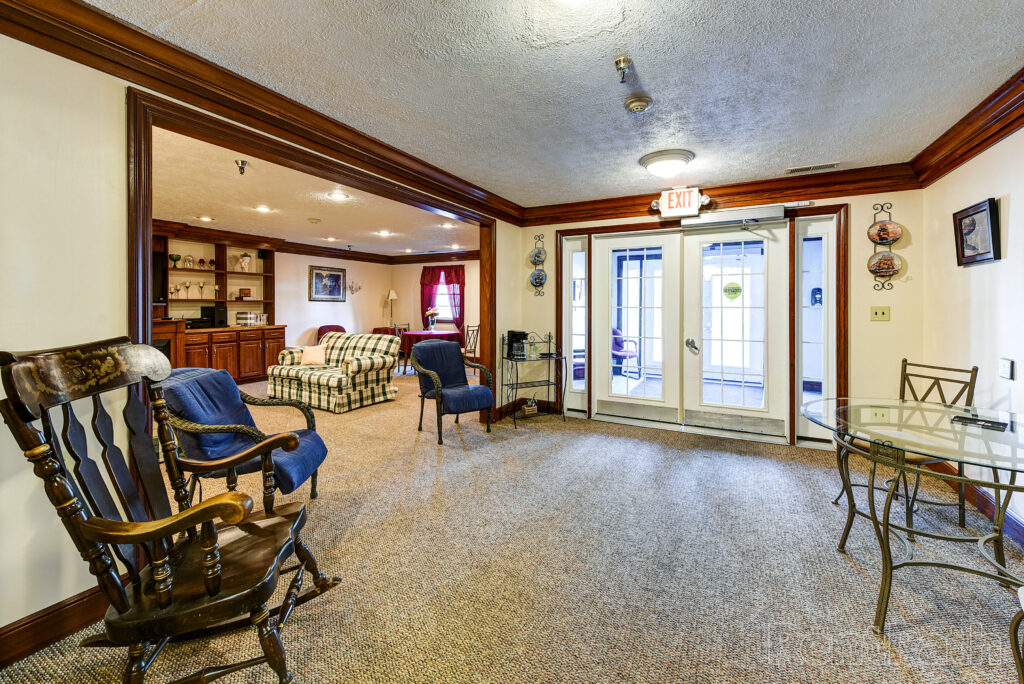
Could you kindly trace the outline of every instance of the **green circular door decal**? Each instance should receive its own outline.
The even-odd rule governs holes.
[[[742,293],[742,288],[740,284],[733,282],[725,284],[723,291],[724,295],[731,300],[738,298]]]

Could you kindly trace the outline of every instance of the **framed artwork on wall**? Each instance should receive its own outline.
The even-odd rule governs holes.
[[[963,266],[975,263],[998,260],[1000,256],[1000,238],[997,202],[993,197],[953,214],[955,243],[958,265]]]
[[[346,302],[346,270],[341,268],[325,267],[310,265],[308,270],[309,286],[309,301]]]

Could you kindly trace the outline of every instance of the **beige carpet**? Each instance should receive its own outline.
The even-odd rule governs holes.
[[[489,437],[478,423],[445,418],[445,447],[437,447],[431,413],[424,433],[415,431],[418,404],[412,377],[400,379],[399,400],[339,416],[318,412],[319,427],[331,450],[305,536],[326,571],[344,578],[343,586],[298,610],[283,638],[298,682],[1009,682],[1014,675],[1006,628],[1016,609],[1014,596],[988,580],[931,569],[898,570],[885,639],[870,633],[878,582],[877,545],[867,523],[859,519],[845,556],[834,550],[846,513],[829,502],[837,488],[833,454],[600,423],[542,417],[513,428],[506,420]],[[77,648],[80,633],[0,672],[0,682],[119,682],[124,650]],[[147,681],[164,682],[203,666],[259,654],[254,633],[246,629],[210,641],[171,645],[157,661]],[[256,421],[268,431],[300,426],[298,413],[288,409],[257,409]],[[274,682],[267,668],[226,677],[225,682]],[[241,480],[259,502],[257,475]],[[929,524],[945,524],[929,513]],[[306,487],[289,498],[308,496]]]

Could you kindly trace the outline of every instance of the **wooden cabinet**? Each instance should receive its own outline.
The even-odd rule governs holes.
[[[263,349],[264,343],[261,338],[256,340],[247,340],[238,342],[239,378],[245,378],[263,376],[266,372],[266,368],[263,363],[264,359]]]
[[[227,370],[236,380],[251,380],[265,377],[268,366],[277,364],[279,354],[285,347],[285,335],[284,326],[246,328],[239,327],[189,330],[181,332],[180,337],[184,360],[174,367],[202,367]]]

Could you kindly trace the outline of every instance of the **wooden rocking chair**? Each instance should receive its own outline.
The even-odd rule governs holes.
[[[325,576],[298,534],[307,519],[302,502],[279,505],[273,512],[252,512],[253,500],[241,492],[226,492],[191,506],[186,485],[186,473],[223,470],[257,457],[267,458],[274,449],[294,450],[299,443],[294,434],[284,433],[267,439],[237,455],[215,461],[193,461],[179,456],[160,382],[170,374],[169,362],[157,349],[119,338],[80,346],[32,353],[0,352],[0,374],[8,397],[0,402],[0,412],[34,470],[73,541],[111,605],[104,619],[106,633],[84,639],[82,646],[101,647],[128,646],[128,660],[123,677],[124,684],[141,684],[150,666],[169,641],[199,637],[252,623],[263,651],[263,657],[203,669],[176,682],[204,683],[255,665],[268,664],[281,683],[291,682],[280,637],[294,607],[336,586],[340,580]],[[140,396],[139,382],[148,390],[165,467],[179,512],[173,515],[149,428],[149,413]],[[92,402],[91,428],[101,447],[102,466],[87,453],[86,432],[72,405],[82,399]],[[128,459],[115,443],[109,398],[121,405],[127,387],[127,400],[122,413],[128,436]],[[280,606],[267,610],[280,574],[295,573]],[[51,413],[55,408],[61,414],[59,439]],[[119,559],[127,571],[127,580],[122,579],[112,557]],[[302,594],[303,578],[308,574],[314,586]],[[293,554],[298,562],[286,570],[280,567]],[[263,465],[264,478],[273,477],[272,465]]]

